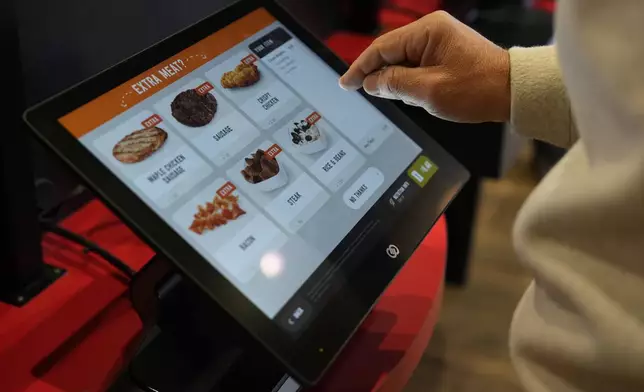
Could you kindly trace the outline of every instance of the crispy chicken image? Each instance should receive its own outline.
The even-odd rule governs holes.
[[[260,72],[255,64],[249,64],[241,63],[236,66],[234,70],[224,73],[221,79],[221,84],[223,88],[229,89],[247,87],[257,83],[260,79]]]

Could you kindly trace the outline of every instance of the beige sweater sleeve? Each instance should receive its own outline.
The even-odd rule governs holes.
[[[511,121],[515,132],[528,137],[544,141],[562,147],[570,148],[578,138],[572,117],[568,98],[564,85],[554,46],[530,48],[514,48],[510,50],[511,66],[511,92],[512,96]]]
[[[515,312],[511,332],[511,355],[520,380],[528,392],[644,392],[644,72],[644,0],[566,0],[558,2],[556,20],[557,57],[547,48],[512,50],[513,94],[513,121],[521,133],[566,145],[576,138],[570,119],[568,105],[573,109],[579,139],[529,197],[517,218],[513,239],[519,260],[536,277]]]

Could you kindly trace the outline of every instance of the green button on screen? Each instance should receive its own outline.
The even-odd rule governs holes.
[[[410,167],[407,172],[408,176],[418,185],[422,188],[427,184],[434,174],[438,171],[438,167],[428,158],[424,156],[420,156]]]

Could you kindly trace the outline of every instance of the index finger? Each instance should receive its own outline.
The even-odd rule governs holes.
[[[351,65],[349,69],[340,79],[340,85],[346,89],[357,89],[361,87],[366,76],[371,73],[388,65],[398,64],[412,59],[408,58],[408,47],[411,36],[414,33],[413,28],[417,22],[413,23],[388,33],[376,39]]]

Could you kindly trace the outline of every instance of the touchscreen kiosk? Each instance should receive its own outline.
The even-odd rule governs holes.
[[[175,264],[271,351],[300,381],[315,383],[468,177],[462,167],[391,104],[358,92],[343,91],[337,81],[346,66],[272,2],[243,1],[164,41],[27,112],[26,119],[39,136],[84,177],[93,189],[146,241]]]

